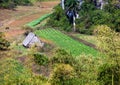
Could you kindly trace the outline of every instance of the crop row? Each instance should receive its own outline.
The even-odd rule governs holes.
[[[77,56],[83,53],[86,54],[90,54],[94,56],[96,56],[98,53],[99,52],[94,49],[88,46],[84,45],[84,44],[77,41],[66,35],[59,31],[54,29],[49,28],[47,29],[34,31],[36,32],[34,33],[40,37],[51,40],[53,42],[58,46],[67,50],[74,56]]]
[[[34,28],[34,26],[38,25],[38,24],[50,16],[51,16],[51,12],[50,14],[46,14],[41,17],[37,19],[32,21],[32,22],[26,24],[26,26],[28,26]]]

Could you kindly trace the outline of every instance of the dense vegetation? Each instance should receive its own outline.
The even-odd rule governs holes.
[[[10,45],[10,41],[9,43],[5,38],[4,40],[4,35],[1,31],[0,33],[0,50],[7,50]]]
[[[107,55],[106,57],[107,59],[105,63],[106,64],[101,65],[99,68],[98,81],[104,85],[119,85],[120,81],[120,75],[119,77],[120,73],[120,38],[117,37],[120,37],[120,34],[115,32],[116,31],[111,30],[108,26],[101,25],[103,26],[98,26],[95,32],[96,35],[99,42],[98,44],[98,48],[102,51],[101,52]]]
[[[0,8],[7,8],[12,9],[18,5],[32,5],[32,3],[39,1],[47,1],[45,0],[0,0]]]
[[[82,5],[79,11],[78,10],[79,14],[79,19],[76,20],[76,31],[82,33],[88,34],[92,34],[94,29],[95,29],[97,25],[107,25],[112,29],[118,32],[120,32],[120,25],[119,27],[120,21],[120,6],[119,8],[120,2],[117,1],[113,1],[115,0],[109,2],[109,3],[104,6],[104,9],[101,10],[96,8],[94,4],[95,3],[91,3],[90,0],[85,0],[85,1]],[[55,7],[54,11],[53,16],[51,16],[48,22],[48,26],[49,25],[55,28],[57,28],[55,27],[68,31],[70,31],[72,28],[71,23],[70,25],[69,21],[66,16],[66,10],[63,10],[61,6],[59,5]]]
[[[79,10],[80,19],[78,19],[76,23],[77,23],[77,27],[76,27],[78,31],[79,32],[89,34],[91,34],[95,28],[95,26],[100,25],[106,25],[110,27],[112,29],[118,32],[120,32],[120,28],[119,23],[120,25],[120,19],[119,21],[120,17],[120,9],[115,6],[114,4],[110,3],[105,6],[103,10],[97,9],[96,9],[94,5],[86,2],[87,3],[83,3],[83,4],[80,11]]]
[[[12,9],[13,8],[17,5],[26,5],[31,4],[30,0],[0,0],[0,7],[3,8],[8,8]]]

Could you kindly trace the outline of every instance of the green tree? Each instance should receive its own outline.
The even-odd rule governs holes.
[[[65,8],[66,12],[69,10],[73,11],[74,13],[75,11],[75,14],[77,13],[79,8],[78,9],[79,5],[79,4],[77,0],[66,0],[65,3]],[[76,31],[75,18],[76,14],[75,16],[74,14],[73,21],[73,30]]]

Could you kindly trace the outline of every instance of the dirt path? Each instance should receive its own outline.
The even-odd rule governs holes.
[[[30,22],[44,15],[45,14],[46,14],[51,12],[53,7],[59,3],[59,1],[48,1],[50,2],[46,2],[36,3],[36,5],[31,7],[31,6],[26,7],[26,6],[21,7],[21,6],[18,8],[16,8],[16,11],[8,10],[0,10],[0,16],[2,16],[0,19],[0,25],[4,27],[0,30],[1,32],[2,30],[5,34],[7,40],[8,39],[10,40],[19,35],[24,33],[26,31],[22,29],[22,26],[29,22]],[[6,27],[10,27],[8,28],[6,30]]]
[[[98,50],[96,46],[96,45],[93,44],[82,39],[76,37],[72,34],[76,34],[72,32],[70,33],[64,33],[69,36],[75,40],[77,40],[79,42],[84,44],[97,50]]]

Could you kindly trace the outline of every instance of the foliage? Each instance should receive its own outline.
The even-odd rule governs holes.
[[[51,58],[50,62],[51,60],[52,64],[56,66],[56,64],[68,64],[73,67],[77,75],[76,76],[75,80],[71,81],[71,82],[75,84],[73,85],[87,85],[85,84],[94,85],[98,85],[97,78],[98,71],[99,65],[100,67],[103,63],[104,65],[105,60],[106,59],[101,57],[97,58],[93,58],[92,56],[81,55],[81,56],[74,57],[63,49],[58,49],[55,51],[55,55]]]
[[[93,34],[94,29],[96,29],[95,26],[100,25],[108,25],[112,30],[113,28],[116,32],[120,32],[120,25],[119,27],[120,21],[120,2],[119,2],[116,0],[109,1],[108,4],[105,5],[103,10],[97,9],[94,4],[94,3],[90,1],[92,0],[85,0],[81,7],[81,9],[79,11],[79,16],[81,16],[77,19],[76,20],[76,28],[77,32],[83,33],[86,34]],[[55,28],[56,27],[65,30],[69,29],[70,32],[72,27],[72,25],[71,27],[69,23],[67,25],[67,22],[69,22],[66,18],[65,12],[66,10],[65,11],[59,6],[57,6],[54,11],[54,15],[50,17],[49,22],[48,20],[49,25]],[[77,5],[74,6],[72,2],[75,2],[75,0],[66,0],[66,6],[72,6],[73,8]],[[62,28],[66,27],[65,28],[65,29]]]
[[[79,32],[82,33],[88,34],[92,34],[92,33],[94,30],[95,29],[94,26],[99,25],[107,25],[116,31],[118,31],[119,33],[120,29],[118,25],[120,22],[119,18],[120,16],[117,15],[120,15],[120,11],[119,10],[118,12],[119,8],[117,8],[112,4],[109,3],[108,6],[107,4],[103,10],[96,9],[94,5],[90,3],[84,3],[82,6],[80,12],[79,10],[80,19],[78,19],[76,23],[77,23],[77,27]]]
[[[102,26],[98,26],[95,32],[97,37],[97,39],[99,42],[98,43],[98,47],[101,51],[103,53],[107,55],[109,57],[107,58],[111,58],[109,59],[116,62],[116,63],[120,63],[120,59],[119,61],[120,57],[120,37],[119,39],[120,35],[120,34],[115,32],[116,31],[111,30],[108,26],[104,25],[100,25]]]
[[[49,1],[47,0],[0,0],[0,8],[7,8],[12,9],[16,7],[18,5],[32,5],[32,3],[36,2],[40,1],[38,2],[45,1]]]
[[[73,67],[72,67],[68,64],[59,64],[61,65],[57,65],[54,69],[52,75],[51,73],[50,81],[52,85],[74,85],[74,82],[71,81],[76,78],[76,74]]]
[[[79,77],[79,85],[88,85],[86,84],[91,85],[99,85],[98,81],[97,80],[98,75],[97,77],[99,67],[104,64],[106,59],[103,57],[102,56],[94,58],[93,56],[79,55],[81,56],[76,57],[75,59],[76,61],[73,65],[74,68],[76,72],[78,77]]]
[[[97,56],[98,55],[98,51],[97,51],[94,49],[88,46],[84,45],[84,44],[79,42],[75,40],[74,40],[68,36],[57,30],[52,29],[48,28],[50,29],[39,30],[35,31],[35,34],[43,38],[50,40],[56,44],[58,46],[65,49],[70,52],[73,56],[77,56],[83,53],[85,53],[87,55],[91,54],[92,55]]]
[[[4,34],[0,32],[0,50],[4,50],[8,49],[9,45],[10,47],[10,42],[8,42],[8,41],[4,39]]]
[[[73,9],[77,10],[78,8],[78,4],[79,4],[77,0],[65,0],[65,8],[68,9]]]
[[[101,82],[105,85],[110,85],[112,84],[119,85],[120,81],[120,76],[119,78],[120,72],[120,41],[119,37],[120,37],[119,33],[117,33],[109,28],[109,27],[105,25],[101,25],[100,27],[99,25],[95,31],[96,37],[97,35],[98,43],[98,47],[102,53],[104,53],[107,57],[107,61],[106,61],[107,63],[101,66],[99,71],[98,80],[101,84]]]
[[[43,78],[44,77],[33,75],[29,69],[23,67],[23,65],[22,65],[17,61],[13,59],[9,58],[7,59],[5,59],[0,62],[0,85],[36,85],[40,84],[43,85],[43,83],[47,80]]]
[[[99,84],[108,85],[119,85],[120,83],[120,75],[119,77],[120,73],[120,66],[116,65],[113,65],[105,64],[101,66],[100,65],[99,72],[97,80],[101,83]]]
[[[37,64],[41,65],[45,65],[48,64],[48,58],[42,54],[39,53],[35,53],[37,54],[34,54],[34,60]]]
[[[68,20],[66,16],[65,17],[65,13],[59,4],[58,7],[57,5],[54,9],[54,13],[53,11],[52,17],[51,15],[46,25],[49,26],[63,30],[70,31],[71,29],[71,25],[70,25]]]
[[[0,5],[0,7],[4,8],[8,8],[12,9],[13,8],[17,5],[24,5],[31,4],[30,1],[31,0],[1,0]]]
[[[69,53],[65,50],[64,49],[60,49],[60,48],[56,50],[54,55],[55,56],[51,57],[50,61],[52,62],[50,63],[56,64],[54,63],[59,63],[70,64],[71,65],[76,62],[74,57]]]

